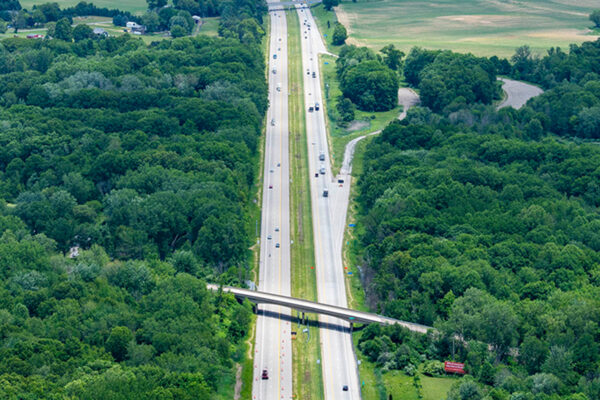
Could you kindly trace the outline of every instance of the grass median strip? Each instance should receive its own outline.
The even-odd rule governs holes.
[[[299,21],[295,11],[286,12],[288,29],[288,66],[289,88],[290,174],[291,178],[290,193],[291,237],[293,241],[291,248],[291,264],[292,296],[314,301],[317,301],[317,293],[312,220],[308,162],[308,151],[306,133],[304,106],[302,65]],[[321,366],[317,362],[320,358],[320,339],[316,315],[308,315],[303,325],[295,323],[292,329],[297,333],[293,345],[293,383],[295,398],[316,400],[323,399],[323,386]]]

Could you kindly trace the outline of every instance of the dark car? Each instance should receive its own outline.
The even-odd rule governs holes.
[[[314,71],[312,74],[313,79],[314,78],[316,78],[316,74]]]
[[[280,244],[278,243],[277,242],[275,247],[277,248],[280,248]]]
[[[265,368],[262,372],[262,374],[261,379],[265,380],[269,379],[268,374],[268,372]]]
[[[348,391],[349,390],[347,385],[344,385],[342,389],[344,391]]]
[[[316,111],[318,111],[320,107],[319,103],[318,102],[314,104],[316,105],[314,106]]]

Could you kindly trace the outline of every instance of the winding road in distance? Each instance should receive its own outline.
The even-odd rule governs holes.
[[[536,86],[520,81],[513,80],[506,78],[498,78],[498,80],[503,81],[502,88],[505,92],[507,97],[497,106],[497,110],[506,107],[511,107],[518,109],[525,105],[528,100],[543,93],[542,89]]]

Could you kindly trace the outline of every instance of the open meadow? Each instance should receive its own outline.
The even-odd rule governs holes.
[[[599,32],[592,32],[589,28],[593,25],[588,18],[589,13],[599,5],[598,0],[582,0],[575,2],[568,0],[446,0],[426,1],[404,0],[358,0],[358,2],[343,2],[336,10],[338,19],[347,27],[350,35],[348,43],[364,45],[377,49],[392,43],[406,52],[413,46],[420,46],[432,49],[448,49],[460,52],[488,56],[495,55],[508,57],[513,54],[516,47],[527,44],[537,53],[544,53],[547,48],[559,46],[568,50],[568,44],[594,40]]]
[[[119,1],[113,0],[87,0],[88,3],[92,3],[96,6],[100,8],[118,9],[136,14],[142,14],[148,7],[146,0],[123,0]],[[26,9],[31,10],[34,5],[47,3],[49,2],[58,3],[62,10],[63,9],[77,5],[81,0],[21,0],[20,2],[23,8]]]

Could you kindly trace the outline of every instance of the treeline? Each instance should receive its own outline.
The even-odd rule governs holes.
[[[205,1],[185,0],[174,1],[173,7],[165,7],[168,0],[147,0],[149,9],[142,17],[142,22],[149,32],[169,30],[173,32],[173,25],[182,26],[190,32],[193,26],[193,21],[189,22],[192,15],[207,17],[221,16],[218,32],[221,37],[236,38],[246,43],[256,43],[265,35],[262,27],[263,15],[267,10],[266,2],[262,0],[229,0],[219,1],[209,0]],[[188,18],[189,26],[182,23],[174,24],[174,18],[183,17]]]
[[[396,331],[381,331],[381,335],[368,334],[358,348],[382,368],[403,369],[410,374],[422,360],[462,360],[473,379],[461,380],[448,396],[452,399],[576,399],[600,399],[600,300],[600,217],[598,211],[600,187],[597,174],[600,152],[596,145],[568,143],[550,135],[547,101],[551,98],[568,108],[569,102],[583,107],[599,100],[593,87],[600,83],[593,71],[584,72],[583,65],[592,68],[595,51],[589,50],[576,66],[586,80],[577,99],[557,86],[519,110],[505,109],[498,111],[481,100],[455,102],[455,97],[437,113],[421,106],[409,110],[406,120],[392,123],[366,147],[363,173],[358,181],[360,210],[359,229],[363,281],[369,304],[374,310],[398,318],[435,326],[441,334],[428,336],[426,343]],[[426,69],[452,70],[466,78],[477,69],[482,87],[491,88],[492,76],[485,71],[491,62],[491,72],[503,66],[490,60],[439,53],[410,79],[417,79],[421,91]],[[443,86],[457,97],[462,89],[447,81]],[[439,364],[425,363],[429,373],[440,372]],[[408,56],[405,68],[416,70],[409,66],[416,58]],[[442,56],[445,62],[435,67],[435,58]],[[587,49],[598,47],[597,42],[580,46]],[[454,74],[442,80],[454,81]]]
[[[258,160],[258,144],[267,103],[264,56],[258,43],[201,36],[145,44],[141,39],[125,36],[76,41],[7,39],[0,42],[0,264],[0,338],[5,345],[0,350],[0,392],[16,398],[132,399],[137,398],[231,398],[234,361],[241,361],[245,350],[243,343],[252,313],[231,297],[207,293],[204,279],[240,285],[247,278],[252,204]]]

